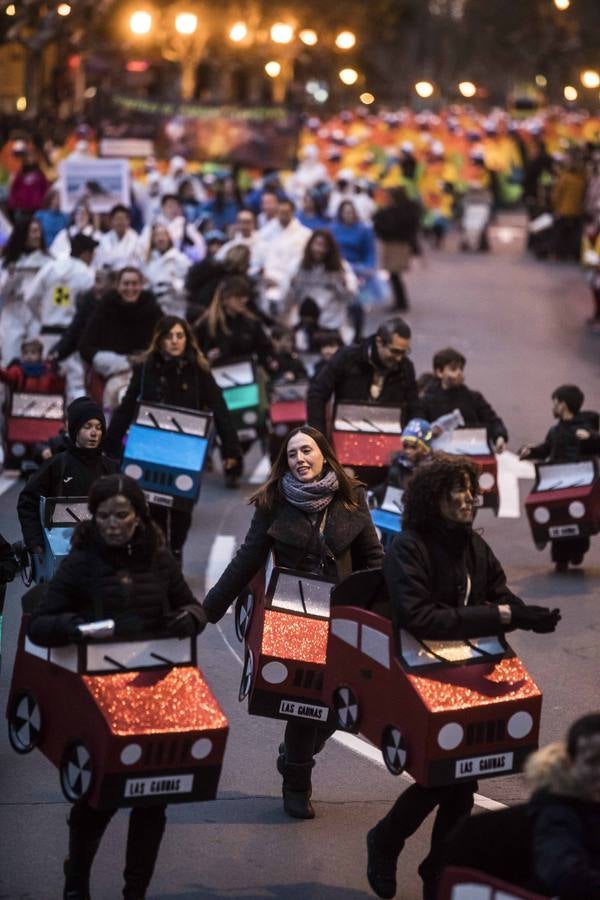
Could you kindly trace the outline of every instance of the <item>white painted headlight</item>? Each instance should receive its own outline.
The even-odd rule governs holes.
[[[139,464],[131,463],[126,466],[123,473],[135,480],[141,479],[143,475],[143,471]]]
[[[515,739],[523,738],[529,734],[533,727],[533,718],[530,713],[524,711],[520,711],[513,714],[508,721],[507,729],[510,736]]]
[[[138,743],[133,743],[125,746],[121,752],[120,757],[121,762],[125,765],[132,765],[138,762],[142,755],[142,748]]]
[[[586,511],[585,505],[580,501],[572,501],[569,505],[568,509],[569,515],[573,518],[577,519],[581,519],[585,515]]]
[[[492,473],[488,472],[483,472],[479,477],[478,483],[480,488],[485,491],[489,490],[493,488],[495,483],[495,479]]]
[[[540,524],[545,524],[549,521],[550,517],[550,511],[546,507],[540,506],[536,507],[533,513],[533,517],[536,522]]]
[[[187,492],[192,488],[194,483],[192,478],[186,474],[181,474],[176,477],[174,482],[176,489]]]
[[[20,457],[24,455],[26,451],[26,448],[24,444],[20,442],[17,442],[12,445],[12,454],[17,457]]]
[[[190,751],[193,758],[197,760],[205,759],[211,753],[213,746],[212,741],[208,738],[200,738],[193,744]]]
[[[242,421],[248,425],[252,425],[256,423],[258,419],[257,413],[253,410],[249,410],[242,414]]]
[[[445,750],[455,750],[460,744],[464,737],[464,729],[460,724],[451,722],[444,725],[439,731],[437,739],[438,745]]]
[[[270,661],[264,665],[261,671],[262,676],[265,681],[271,684],[281,684],[288,678],[288,668],[282,663],[278,661]]]

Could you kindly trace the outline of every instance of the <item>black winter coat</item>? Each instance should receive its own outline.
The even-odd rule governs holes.
[[[218,621],[238,595],[264,565],[272,550],[277,566],[320,574],[340,580],[356,570],[380,567],[383,555],[383,550],[371,520],[364,495],[361,489],[358,509],[349,511],[337,495],[329,505],[323,535],[328,565],[318,573],[315,564],[315,550],[318,546],[318,525],[313,525],[307,515],[283,499],[270,513],[256,509],[247,536],[231,562],[217,583],[207,594],[203,605],[210,622]]]
[[[600,803],[553,793],[548,790],[539,790],[530,799],[530,809],[533,819],[533,870],[538,883],[536,887],[553,895],[558,895],[561,900],[600,900]]]
[[[210,334],[207,319],[202,319],[199,323],[196,330],[197,340],[201,350],[207,355],[212,350],[219,349],[219,356],[215,359],[211,359],[213,365],[218,366],[239,358],[255,355],[263,367],[268,369],[273,352],[273,347],[258,319],[239,315],[226,317],[228,334],[219,326],[214,336]]]
[[[417,203],[408,198],[404,201],[380,208],[373,217],[373,225],[376,237],[383,242],[395,242],[408,243],[412,247],[414,252],[418,254],[417,236],[419,228],[420,216],[419,207]]]
[[[114,289],[108,293],[99,301],[89,317],[80,340],[78,349],[83,359],[90,364],[98,351],[109,351],[120,354],[129,355],[146,350],[150,344],[157,323],[164,314],[153,294],[144,290],[136,303],[126,303]]]
[[[497,634],[507,629],[501,624],[497,604],[522,605],[522,601],[508,589],[504,571],[487,543],[473,529],[441,523],[422,534],[409,529],[398,535],[387,552],[384,564],[384,574],[392,606],[392,618],[396,628],[404,628],[419,639],[458,639]],[[469,577],[471,589],[465,606]]]
[[[543,459],[552,462],[576,462],[594,455],[600,453],[600,434],[593,432],[588,440],[580,440],[575,434],[578,429],[584,429],[590,431],[588,419],[580,414],[568,421],[560,420],[557,424],[550,428],[543,442],[531,448],[528,459]]]
[[[308,423],[322,432],[326,433],[326,405],[334,393],[336,402],[376,403],[371,399],[369,391],[376,371],[382,372],[385,376],[383,388],[376,404],[400,408],[401,422],[405,423],[411,418],[421,415],[421,406],[418,397],[414,366],[408,358],[403,358],[396,369],[377,369],[374,362],[377,358],[375,340],[372,336],[356,346],[340,348],[327,364],[322,367],[310,384],[307,399]]]
[[[189,409],[213,412],[216,430],[221,441],[223,457],[241,459],[242,453],[237,435],[220,389],[210,373],[201,369],[190,355],[174,358],[169,358],[155,352],[146,362],[135,367],[127,390],[119,406],[113,414],[105,441],[105,449],[111,456],[120,457],[122,440],[134,417],[137,403],[142,400],[154,403],[167,404]]]
[[[46,462],[29,478],[18,499],[17,510],[26,546],[31,550],[35,547],[43,547],[44,539],[40,516],[40,497],[87,497],[92,484],[100,477],[117,471],[118,467],[116,462],[108,458],[99,450],[88,450],[77,448],[67,436],[64,440],[68,449],[58,453]]]
[[[94,288],[78,296],[76,303],[76,309],[74,317],[61,336],[59,341],[51,348],[51,352],[57,354],[58,361],[62,361],[72,354],[76,352],[88,321],[97,304],[97,300]]]
[[[164,633],[166,622],[173,611],[186,609],[200,621],[204,621],[202,610],[182,575],[180,567],[171,554],[161,543],[155,526],[150,526],[152,530],[133,541],[129,547],[110,548],[101,539],[91,521],[78,526],[74,539],[74,546],[50,582],[44,598],[31,617],[28,633],[32,641],[43,646],[61,646],[69,643],[70,630],[78,623],[110,618],[115,619],[115,638],[132,638]]]
[[[465,385],[444,389],[437,378],[425,395],[422,400],[424,416],[428,421],[432,422],[441,416],[452,412],[458,408],[462,414],[467,428],[486,427],[488,438],[493,444],[499,436],[508,442],[508,433],[504,423],[480,392],[472,390]]]

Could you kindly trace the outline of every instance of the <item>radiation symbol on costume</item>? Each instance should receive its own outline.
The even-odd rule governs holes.
[[[56,306],[68,306],[70,303],[70,288],[66,285],[57,285],[53,291],[53,301]]]

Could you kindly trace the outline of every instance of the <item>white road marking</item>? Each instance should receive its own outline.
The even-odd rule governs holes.
[[[535,475],[535,468],[533,463],[518,458],[516,454],[511,451],[506,450],[502,453],[497,455],[498,471],[498,484],[500,503],[498,514],[499,518],[519,518],[521,513],[520,506],[519,479],[533,479]]]
[[[0,495],[1,495],[11,488],[18,481],[20,474],[18,470],[5,470],[3,474],[0,477]]]
[[[331,738],[346,748],[382,768],[387,770],[380,751],[374,746],[358,736],[338,730]],[[476,793],[474,797],[476,805],[487,810],[497,810],[506,808],[506,805],[492,799]],[[243,660],[222,630],[221,626],[217,623],[217,628],[227,648],[239,663],[243,667]],[[402,773],[399,777],[412,784],[415,780],[407,773]]]
[[[264,455],[259,462],[251,474],[248,480],[248,484],[262,484],[267,478],[270,472],[271,467],[271,463],[268,455]]]
[[[236,540],[233,535],[217,535],[214,540],[209,554],[205,577],[205,595],[215,585],[224,570],[232,559],[235,550]],[[231,614],[231,607],[227,612]]]

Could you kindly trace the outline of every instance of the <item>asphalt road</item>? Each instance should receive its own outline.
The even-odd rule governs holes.
[[[230,721],[230,733],[217,802],[170,807],[168,827],[148,897],[211,900],[215,898],[288,898],[292,900],[358,900],[371,896],[365,876],[365,834],[407,782],[393,778],[359,741],[351,747],[332,739],[314,769],[314,799],[318,817],[312,822],[294,822],[282,814],[279,781],[274,764],[283,723],[249,716],[237,699],[241,667],[231,614],[217,628],[210,626],[200,640],[200,664]],[[513,451],[528,439],[540,440],[551,423],[550,393],[559,383],[576,382],[586,391],[586,408],[600,408],[597,376],[600,339],[588,334],[583,326],[590,309],[586,284],[577,268],[535,261],[507,252],[488,257],[460,255],[449,250],[431,256],[408,276],[412,310],[407,317],[414,331],[413,356],[418,373],[429,367],[434,350],[453,344],[467,354],[467,383],[481,390],[507,421]],[[559,738],[573,718],[598,706],[600,617],[596,607],[600,573],[600,540],[594,543],[581,571],[556,576],[547,553],[534,549],[525,518],[496,518],[485,510],[477,520],[507,571],[512,588],[527,601],[560,605],[564,617],[555,636],[516,633],[510,641],[544,692],[542,742]],[[3,727],[0,732],[0,898],[60,898],[68,806],[61,796],[56,770],[38,753],[18,757],[9,747]],[[204,594],[207,577],[218,573],[244,535],[251,514],[244,501],[252,489],[248,483],[238,492],[224,491],[218,474],[207,475],[186,550],[185,571],[198,597]],[[92,882],[94,900],[119,897],[127,816],[122,811],[110,826],[98,856]],[[1,707],[5,707],[19,618],[20,585],[9,586],[2,642]],[[399,865],[399,897],[412,900],[421,896],[416,866],[426,852],[428,829],[423,829],[406,847]],[[507,805],[526,798],[526,789],[519,775],[479,782],[482,795]],[[0,496],[0,531],[12,540],[18,537],[15,487]],[[247,476],[260,462],[257,450],[247,460]],[[529,483],[520,482],[521,499]]]

